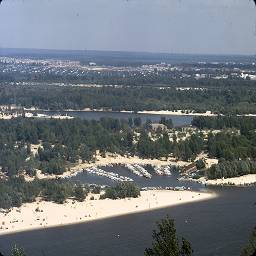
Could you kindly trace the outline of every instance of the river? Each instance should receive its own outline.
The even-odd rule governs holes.
[[[53,115],[67,115],[87,120],[100,120],[100,118],[112,118],[128,120],[130,118],[135,118],[140,117],[144,124],[147,120],[151,120],[153,122],[159,122],[161,118],[162,117],[166,117],[166,119],[172,119],[173,123],[173,125],[177,127],[180,126],[190,125],[192,120],[193,120],[193,116],[173,115],[169,115],[147,114],[130,113],[126,112],[117,112],[111,111],[113,112],[103,111],[31,111],[32,113],[34,112],[42,114]]]
[[[219,197],[211,200],[188,204],[151,211],[95,221],[86,223],[26,232],[2,236],[0,238],[0,248],[5,254],[10,247],[14,243],[24,246],[29,256],[40,256],[44,255],[51,256],[69,256],[71,255],[82,256],[88,255],[93,256],[142,256],[145,248],[151,245],[151,235],[156,221],[168,215],[175,220],[177,229],[180,236],[184,236],[192,243],[195,256],[239,256],[241,248],[246,242],[252,228],[256,223],[256,187],[248,188],[219,188],[214,190],[219,193]]]
[[[239,256],[241,248],[247,241],[250,231],[256,223],[256,187],[238,188],[230,187],[228,188],[207,188],[219,194],[218,197],[210,200],[170,207],[152,211],[127,215],[79,224],[65,226],[31,231],[7,235],[0,236],[0,251],[6,255],[12,245],[17,244],[24,247],[29,256],[68,256],[72,255],[77,256],[142,256],[145,248],[150,246],[152,241],[151,235],[156,221],[168,215],[175,220],[179,235],[187,238],[192,244],[195,256]],[[136,183],[140,186],[185,186],[197,191],[206,189],[202,185],[191,182],[178,182],[178,174],[174,173],[169,177],[153,175],[152,179],[148,179],[136,176],[121,166],[115,167],[115,171],[120,175],[124,175],[133,178]],[[144,123],[147,118],[157,122],[161,116],[153,115],[147,115],[111,112],[67,112],[71,115],[86,119],[93,119],[97,120],[102,117],[108,117],[126,119],[137,116],[141,117]],[[91,174],[81,173],[70,179],[74,181],[113,185],[113,181]],[[175,126],[186,125],[191,122],[192,117],[184,116],[172,117]],[[113,171],[111,167],[103,167],[107,170]],[[58,114],[61,112],[54,112],[52,114]]]

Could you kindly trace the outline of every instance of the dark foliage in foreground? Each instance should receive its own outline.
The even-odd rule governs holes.
[[[255,256],[256,254],[256,226],[255,226],[251,233],[249,240],[247,244],[243,249],[241,253],[241,256]]]
[[[153,239],[152,248],[147,248],[144,253],[145,256],[180,256],[190,256],[194,253],[189,242],[184,238],[183,237],[180,244],[180,242],[177,236],[175,225],[173,219],[170,219],[167,215],[167,218],[163,219],[159,222],[157,224],[157,230],[153,230]]]
[[[11,251],[11,256],[26,256],[25,252],[23,248],[19,247],[16,245],[14,245]]]

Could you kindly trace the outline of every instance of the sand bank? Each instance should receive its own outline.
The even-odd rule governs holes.
[[[50,119],[71,119],[75,118],[73,116],[65,115],[51,115],[41,114],[39,113],[35,115],[32,114],[34,113],[26,112],[25,111],[24,117],[29,118],[33,118]],[[15,119],[13,118],[23,117],[23,113],[9,113],[11,114],[5,113],[1,113],[0,111],[0,119],[6,120]]]
[[[247,174],[249,175],[245,175],[238,177],[229,178],[223,179],[225,178],[213,180],[206,180],[205,178],[201,178],[200,177],[199,182],[207,185],[227,185],[244,186],[254,184],[256,184],[256,174]]]
[[[161,110],[157,111],[138,111],[139,114],[144,114],[161,115],[171,115],[188,116],[216,116],[218,115],[211,112],[212,111],[207,111],[203,113],[198,113],[191,111],[192,112],[185,110],[178,110],[174,111],[166,110]]]
[[[33,113],[27,112],[25,112],[25,117],[28,118],[37,118],[52,119],[73,119],[74,117],[67,115],[49,115],[37,113],[36,115],[33,115]]]
[[[0,234],[3,234],[28,230],[33,229],[43,228],[89,221],[145,211],[187,203],[211,199],[217,196],[216,194],[187,191],[142,191],[140,198],[130,198],[115,200],[106,199],[104,200],[98,200],[99,195],[95,196],[96,200],[90,200],[91,195],[90,194],[84,202],[78,202],[69,200],[63,205],[45,201],[25,204],[18,208],[14,208],[8,213],[0,213]]]

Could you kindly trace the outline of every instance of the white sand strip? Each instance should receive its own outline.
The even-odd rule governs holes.
[[[204,178],[200,178],[199,181],[204,184],[209,185],[231,185],[240,186],[244,186],[256,183],[256,174],[247,174],[249,175],[244,175],[239,177],[227,178],[225,180],[225,178],[213,180],[207,180]]]
[[[218,115],[211,112],[212,111],[207,111],[203,113],[198,113],[188,110],[178,110],[174,111],[166,110],[161,110],[157,111],[138,111],[139,114],[143,114],[160,115],[168,115],[173,116],[171,115],[188,116],[216,116]]]
[[[68,200],[65,204],[61,205],[50,202],[40,201],[33,203],[24,204],[19,208],[14,208],[8,213],[0,213],[0,234],[4,234],[23,231],[33,229],[43,228],[89,221],[128,214],[151,210],[166,207],[195,202],[203,200],[208,200],[216,197],[218,195],[211,193],[207,193],[188,191],[142,191],[140,198],[130,198],[115,200],[106,199],[104,200],[98,200],[99,195],[94,196],[97,200],[90,200],[91,195],[90,194],[84,202],[79,202]]]

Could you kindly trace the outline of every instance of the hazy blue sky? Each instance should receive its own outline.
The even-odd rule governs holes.
[[[188,53],[214,53],[223,54],[227,53],[248,54],[256,54],[256,9],[252,1],[248,0],[4,0],[0,8],[0,47],[19,48],[77,49],[102,50],[146,51],[155,52]]]

